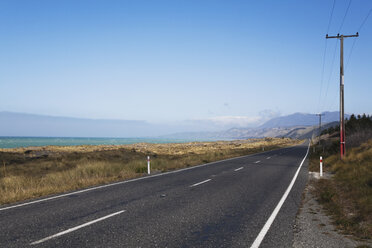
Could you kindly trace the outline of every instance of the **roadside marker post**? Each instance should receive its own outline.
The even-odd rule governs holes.
[[[147,165],[148,173],[150,176],[150,156],[147,156]]]
[[[320,156],[320,177],[324,176],[323,175],[323,167],[322,156]]]

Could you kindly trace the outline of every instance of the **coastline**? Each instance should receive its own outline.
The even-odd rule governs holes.
[[[127,145],[139,143],[166,144],[169,143],[181,143],[196,142],[200,141],[205,142],[214,141],[218,141],[218,139],[204,139],[200,140],[192,139],[175,139],[156,137],[142,137],[128,138],[106,137],[23,137],[19,136],[15,137],[9,136],[0,136],[0,149],[5,149],[27,147],[59,146],[74,146],[97,145]],[[228,139],[220,139],[223,141],[228,141]]]

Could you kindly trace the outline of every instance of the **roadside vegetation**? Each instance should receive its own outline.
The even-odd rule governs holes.
[[[5,204],[43,196],[58,193],[85,188],[91,186],[143,176],[147,173],[146,157],[151,155],[151,173],[159,173],[206,163],[238,156],[246,155],[258,152],[298,144],[302,141],[276,138],[276,139],[267,138],[265,139],[255,139],[231,141],[182,143],[178,144],[142,144],[111,146],[76,146],[60,147],[56,146],[9,149],[0,149],[0,160],[1,164],[0,175],[0,204]]]
[[[344,234],[353,234],[356,238],[367,239],[372,239],[372,121],[370,117],[365,115],[355,117],[353,114],[346,123],[346,155],[342,161],[339,156],[339,131],[338,127],[325,130],[322,134],[321,145],[314,146],[316,151],[311,154],[309,171],[319,171],[319,156],[323,156],[323,169],[333,175],[331,179],[321,179],[316,182],[315,193],[319,201],[325,208],[328,213],[333,217],[334,223]]]

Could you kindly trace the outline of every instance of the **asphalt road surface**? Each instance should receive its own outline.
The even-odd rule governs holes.
[[[307,166],[308,142],[301,145],[207,164],[186,169],[117,183],[28,202],[0,207],[0,247],[291,247],[293,240],[293,226],[303,190],[307,180]]]

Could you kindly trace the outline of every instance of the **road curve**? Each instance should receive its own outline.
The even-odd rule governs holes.
[[[293,225],[300,202],[302,192],[307,180],[307,168],[308,141],[301,145],[207,164],[179,171],[89,189],[42,200],[0,207],[0,247],[291,247],[293,239]]]

